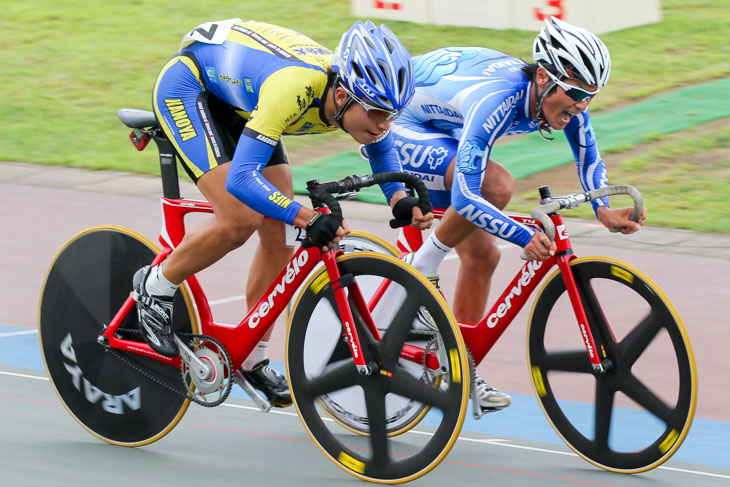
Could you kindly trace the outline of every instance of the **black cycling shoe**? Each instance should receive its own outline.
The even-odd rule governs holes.
[[[145,288],[145,283],[152,267],[146,265],[135,273],[133,279],[133,291],[130,296],[137,302],[138,320],[138,326],[145,340],[154,351],[168,357],[175,357],[179,355],[179,351],[174,339],[172,328],[173,297],[155,296],[148,294]]]
[[[248,371],[239,368],[240,373],[250,382],[252,386],[262,392],[273,406],[284,408],[291,405],[292,401],[288,386],[288,383],[285,377],[269,365],[269,360],[265,359],[254,366],[252,370]]]

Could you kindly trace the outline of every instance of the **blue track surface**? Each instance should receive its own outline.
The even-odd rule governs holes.
[[[468,415],[463,428],[463,433],[475,432],[509,438],[514,438],[563,445],[562,441],[550,427],[534,397],[530,395],[512,394],[513,400],[512,406],[498,413],[490,414],[477,421]],[[695,418],[689,434],[680,448],[671,460],[730,469],[730,423],[699,418]],[[7,325],[0,325],[0,366],[5,366],[44,371],[44,365],[40,353],[37,332],[33,330]],[[623,408],[617,415],[618,422],[629,434],[618,433],[611,438],[612,446],[622,449],[630,449],[633,441],[640,441],[637,430],[648,435],[655,432],[647,430],[647,424],[655,421],[642,412]],[[577,402],[565,402],[563,406],[568,416],[579,424],[586,425],[580,430],[589,435],[593,405]],[[234,388],[232,397],[249,398],[240,389]],[[280,362],[272,362],[272,366],[283,372],[284,364]],[[429,415],[423,420],[429,422]]]

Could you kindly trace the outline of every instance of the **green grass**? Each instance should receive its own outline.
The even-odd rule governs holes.
[[[615,184],[629,184],[641,189],[647,211],[648,221],[652,226],[662,226],[714,233],[730,233],[730,215],[727,210],[730,201],[728,189],[730,182],[730,119],[723,124],[711,124],[712,128],[705,126],[675,136],[665,136],[647,146],[642,146],[621,158],[608,158],[609,183]],[[515,195],[508,209],[517,212],[529,212],[536,204],[535,189],[525,193]],[[595,218],[590,205],[585,205],[565,213],[566,217]],[[577,183],[561,181],[553,188],[554,194],[576,190]],[[627,206],[631,201],[627,199],[613,203],[613,207]],[[619,162],[611,165],[611,159]]]
[[[4,3],[0,23],[5,39],[0,76],[5,95],[0,108],[0,161],[16,161],[155,174],[159,171],[154,149],[136,154],[126,137],[127,131],[117,119],[116,110],[127,107],[150,108],[150,90],[160,66],[176,51],[183,33],[201,22],[238,16],[276,23],[305,33],[333,49],[342,33],[356,19],[349,14],[349,2],[341,0],[320,0],[313,2],[250,0],[234,5],[220,0],[164,2],[134,0],[123,2],[100,0],[96,2],[28,0]],[[662,22],[602,35],[612,54],[613,68],[610,85],[593,101],[592,110],[609,109],[662,91],[730,75],[730,13],[726,0],[664,0]],[[387,21],[414,55],[447,45],[482,45],[529,60],[534,32],[511,30],[504,31],[424,25]],[[286,139],[290,148],[318,144],[333,137],[346,138],[344,133]]]

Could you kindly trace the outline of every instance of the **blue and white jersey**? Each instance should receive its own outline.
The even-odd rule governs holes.
[[[453,47],[436,50],[413,59],[416,78],[416,93],[411,103],[393,125],[394,140],[400,155],[404,171],[416,174],[424,180],[431,191],[435,206],[449,202],[457,212],[482,229],[523,247],[529,242],[534,230],[511,219],[483,198],[480,190],[492,148],[499,137],[538,131],[538,122],[532,119],[530,111],[530,93],[534,89],[531,81],[522,71],[525,62],[490,49],[473,47]],[[572,118],[564,130],[577,162],[580,181],[585,191],[607,185],[605,167],[597,148],[587,109]],[[443,183],[447,167],[455,156],[456,162],[452,187],[447,189]],[[604,205],[606,201],[596,201],[593,205]]]

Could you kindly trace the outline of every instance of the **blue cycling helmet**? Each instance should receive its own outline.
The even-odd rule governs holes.
[[[361,103],[396,114],[405,108],[414,95],[415,87],[411,58],[405,47],[385,24],[376,27],[371,21],[357,21],[342,37],[332,59],[332,69],[342,86]]]

